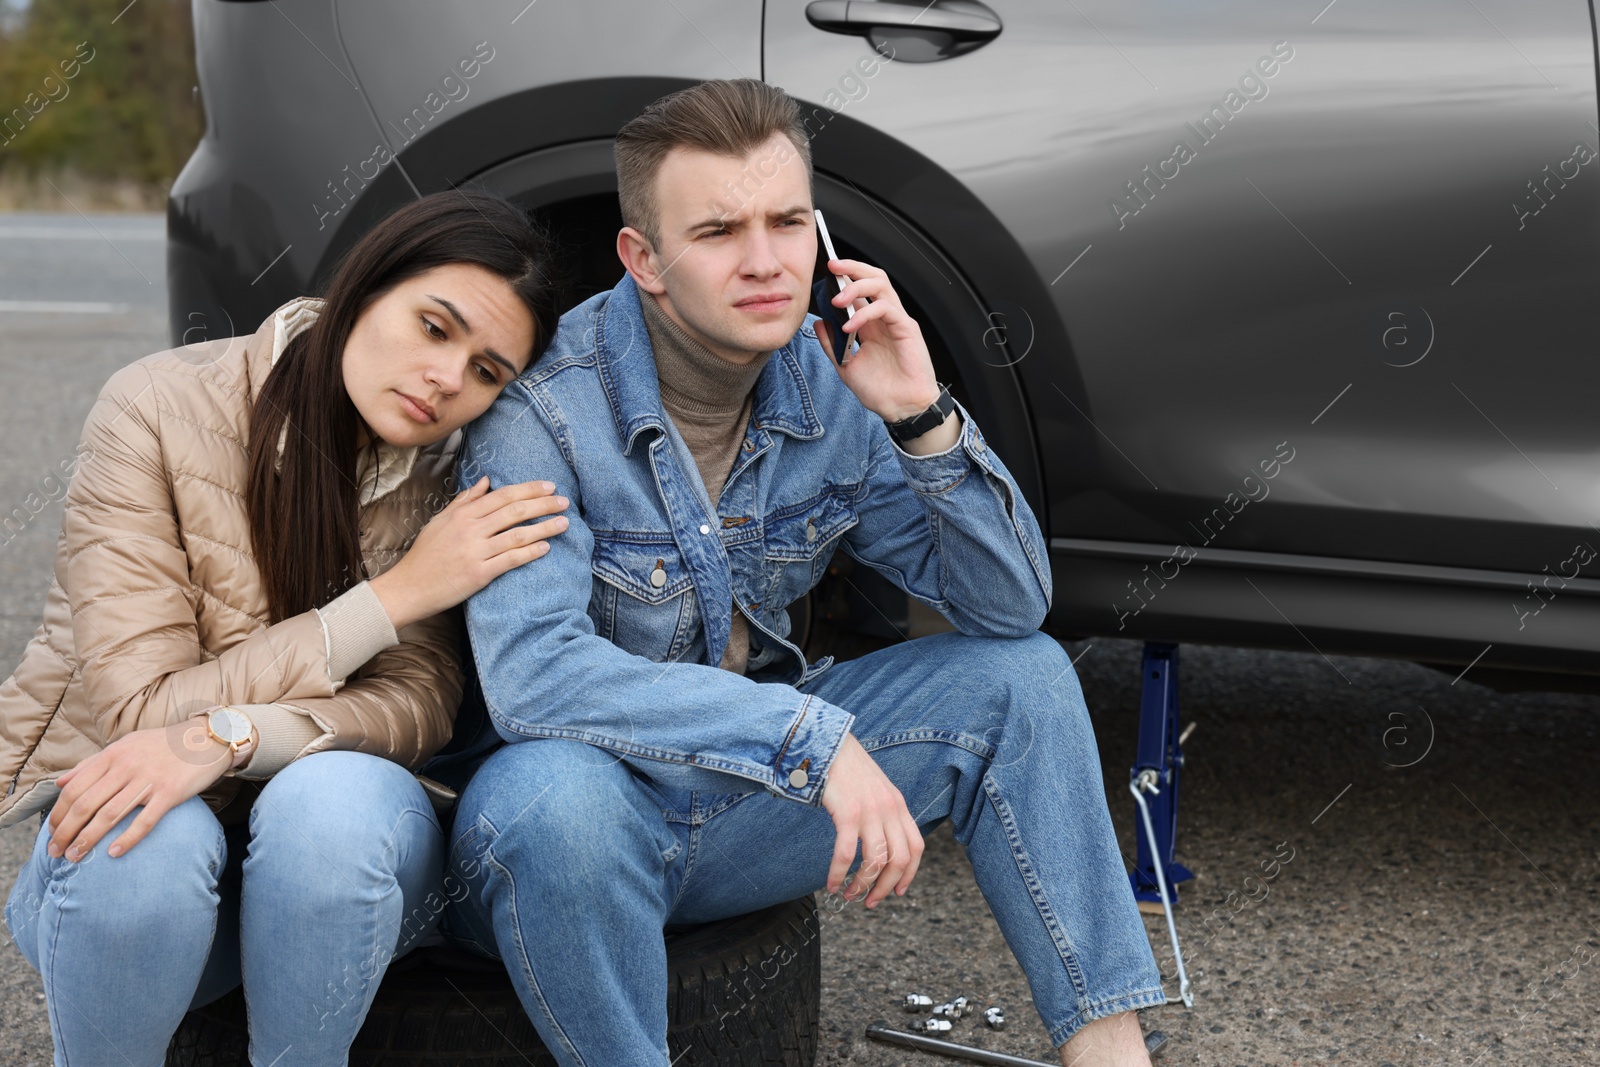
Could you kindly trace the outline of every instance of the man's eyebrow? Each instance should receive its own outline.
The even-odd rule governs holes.
[[[774,220],[799,215],[810,215],[810,210],[806,205],[801,204],[770,212],[767,217]],[[686,231],[693,231],[712,226],[721,227],[729,224],[729,216],[719,215],[709,217],[686,227]]]
[[[451,301],[433,294],[425,294],[430,299],[438,303],[447,309],[450,314],[466,333],[471,334],[472,330],[458,309]],[[484,354],[501,365],[515,378],[518,374],[514,365],[492,348],[484,348]]]
[[[726,217],[720,215],[716,216],[711,216],[691,224],[685,228],[686,232],[693,231],[708,227],[721,227],[726,225]]]

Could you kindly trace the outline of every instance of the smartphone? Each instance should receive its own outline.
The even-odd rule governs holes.
[[[843,366],[855,352],[857,346],[853,337],[842,329],[843,324],[853,317],[853,307],[839,308],[831,303],[831,298],[847,286],[847,278],[829,272],[826,260],[839,258],[833,244],[821,209],[814,209],[820,239],[812,286],[811,311],[819,317],[819,323],[826,332],[830,354]]]

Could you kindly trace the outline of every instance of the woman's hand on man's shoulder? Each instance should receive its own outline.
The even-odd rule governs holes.
[[[371,580],[371,587],[384,606],[396,631],[461,603],[508,570],[536,560],[549,550],[547,539],[564,531],[569,523],[560,513],[570,504],[566,498],[556,495],[553,483],[533,480],[491,490],[486,476],[460,493],[424,526],[403,558],[393,567]]]

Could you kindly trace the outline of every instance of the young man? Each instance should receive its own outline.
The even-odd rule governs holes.
[[[617,136],[622,281],[567,313],[547,355],[509,387],[469,433],[460,484],[549,479],[569,501],[570,526],[539,567],[510,571],[472,598],[466,615],[490,717],[505,741],[472,777],[455,815],[450,864],[472,891],[450,909],[447,931],[473,948],[505,960],[527,1013],[562,1064],[668,1065],[664,925],[708,922],[843,884],[869,907],[912,884],[928,830],[949,817],[1064,1063],[1148,1065],[1134,1009],[1166,1002],[1109,819],[1094,737],[1075,674],[1060,645],[1039,632],[1052,590],[1042,533],[1014,481],[967,414],[936,381],[926,345],[882,269],[838,259],[831,268],[853,279],[834,303],[859,307],[849,328],[861,347],[843,367],[822,350],[807,310],[816,246],[808,143],[793,100],[758,81],[707,82],[656,101]],[[811,589],[837,547],[942,613],[959,631],[906,642],[847,663],[807,662],[788,637],[787,606]]]

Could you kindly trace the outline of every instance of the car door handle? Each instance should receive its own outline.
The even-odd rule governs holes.
[[[975,0],[935,0],[927,5],[887,2],[883,0],[814,0],[806,7],[806,17],[811,24],[827,32],[866,36],[875,34],[891,38],[899,31],[921,31],[936,32],[974,47],[995,38],[1004,27],[994,11]]]

